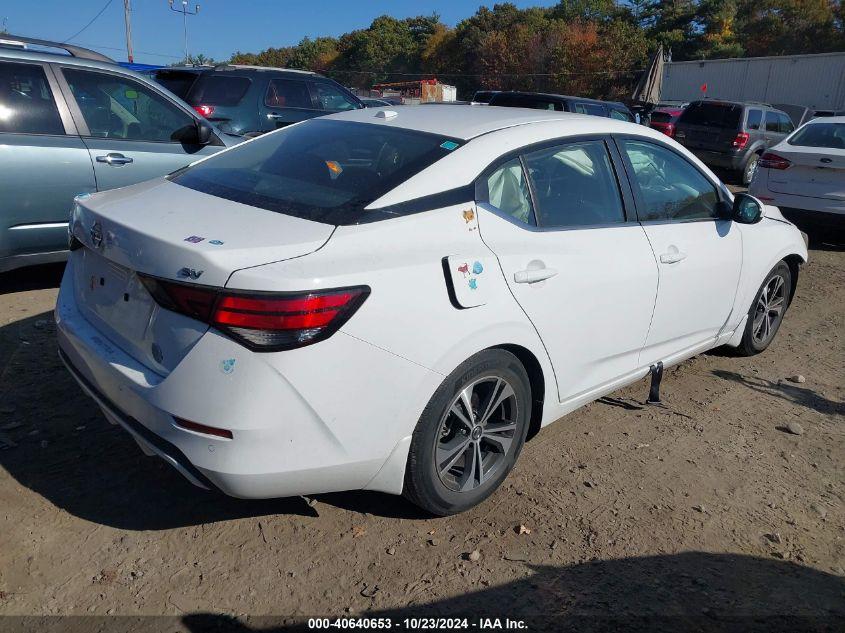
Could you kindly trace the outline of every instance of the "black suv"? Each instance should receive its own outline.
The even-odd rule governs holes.
[[[635,122],[635,117],[625,105],[619,102],[602,101],[585,98],[554,94],[527,92],[508,91],[495,93],[489,101],[489,106],[501,106],[572,112],[612,118],[631,122]]]
[[[690,103],[681,115],[675,127],[675,139],[690,150],[703,162],[709,166],[731,170],[741,175],[742,183],[749,184],[757,167],[757,161],[766,149],[778,143],[795,129],[789,116],[784,112],[764,103],[702,100]]]
[[[336,82],[313,72],[263,67],[234,65],[164,68],[150,73],[155,80],[185,100],[198,112],[226,132],[250,136],[270,131],[299,121],[335,112],[363,108],[364,104],[352,93]]]

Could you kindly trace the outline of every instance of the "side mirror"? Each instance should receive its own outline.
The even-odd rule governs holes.
[[[763,205],[761,201],[751,195],[743,193],[739,193],[734,195],[734,200],[732,214],[732,219],[738,223],[747,224],[754,224],[760,221],[763,216]]]
[[[200,121],[197,121],[197,141],[199,145],[206,145],[210,143],[212,136],[212,128],[204,122]]]
[[[212,135],[212,128],[207,124],[198,120],[191,124],[187,125],[175,131],[171,137],[172,140],[188,145],[206,145],[210,143]]]

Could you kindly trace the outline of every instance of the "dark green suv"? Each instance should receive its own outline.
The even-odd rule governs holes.
[[[694,153],[699,159],[710,167],[723,168],[737,173],[745,185],[749,184],[756,170],[758,160],[765,150],[781,141],[795,129],[789,115],[765,103],[707,100],[691,102],[680,116],[675,128],[675,139]]]
[[[204,66],[192,67],[164,68],[150,73],[153,79],[184,99],[198,112],[226,132],[250,136],[270,131],[300,121],[335,112],[363,108],[364,104],[353,94],[335,81],[313,72],[265,67],[234,65],[221,65],[213,67]]]

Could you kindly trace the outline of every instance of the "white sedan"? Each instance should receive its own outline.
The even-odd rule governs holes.
[[[247,499],[361,489],[403,494],[433,514],[443,515],[465,510],[489,496],[510,472],[528,435],[586,403],[715,346],[729,345],[748,355],[767,348],[781,323],[808,253],[800,232],[777,211],[744,194],[734,198],[719,180],[688,151],[658,131],[611,119],[535,110],[469,107],[368,109],[313,119],[255,139],[158,180],[76,199],[70,224],[71,254],[56,307],[60,353],[69,370],[112,422],[123,426],[147,453],[163,457],[195,484]]]
[[[764,153],[759,160],[756,173],[749,189],[750,193],[766,203],[778,206],[785,216],[803,228],[815,229],[827,236],[833,233],[845,238],[845,116],[813,119],[798,129],[790,136]]]

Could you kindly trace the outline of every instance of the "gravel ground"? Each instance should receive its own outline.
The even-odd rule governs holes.
[[[778,338],[766,353],[746,360],[716,350],[669,370],[663,380],[664,409],[642,405],[648,389],[644,381],[584,408],[545,429],[527,445],[514,472],[490,501],[460,516],[431,519],[400,498],[370,492],[320,495],[312,508],[299,498],[254,502],[229,499],[194,488],[157,459],[144,457],[127,435],[108,423],[58,362],[51,314],[61,267],[48,267],[0,276],[0,474],[0,615],[166,614],[172,630],[199,630],[223,615],[236,615],[244,631],[268,626],[247,616],[462,614],[557,615],[555,630],[565,622],[595,623],[589,616],[671,619],[676,630],[718,628],[732,617],[744,631],[761,622],[767,629],[796,617],[790,629],[832,630],[845,624],[845,525],[843,514],[845,467],[845,251],[813,250]],[[802,434],[788,432],[797,422]]]

